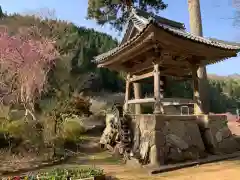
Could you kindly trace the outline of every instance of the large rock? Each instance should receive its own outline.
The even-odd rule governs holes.
[[[158,145],[153,145],[150,149],[149,159],[151,164],[151,165],[155,166],[153,165],[164,165],[165,159],[165,151],[164,153],[165,149],[162,147],[157,146],[159,147],[156,146]]]
[[[166,138],[163,132],[158,130],[156,131],[152,131],[150,135],[151,135],[150,138],[150,146],[157,145],[159,147],[164,147],[166,143]]]
[[[184,161],[184,156],[182,155],[182,151],[178,148],[170,148],[168,156],[168,161],[171,162],[177,162]]]
[[[106,126],[100,139],[100,144],[104,144],[105,145],[109,143],[110,143],[111,140],[110,137],[111,139],[110,135],[111,135],[113,131],[113,127],[110,125],[115,123],[115,119],[113,114],[107,114],[106,117],[105,122]]]
[[[149,141],[143,141],[142,143],[141,141],[140,150],[140,155],[142,160],[144,164],[147,163],[149,155],[149,151],[150,147],[149,145]]]
[[[138,154],[140,149],[139,150],[140,146],[141,133],[139,128],[138,125],[136,125],[134,131],[133,147],[133,152],[134,154]]]
[[[231,136],[232,135],[231,132],[228,127],[225,127],[217,131],[217,133],[215,135],[216,139],[218,143],[222,141],[222,140]]]
[[[200,151],[199,150],[196,146],[192,146],[190,147],[184,151],[183,150],[183,155],[185,160],[193,160],[206,157],[206,154],[204,152]]]
[[[199,121],[199,125],[202,130],[203,134],[203,138],[210,151],[214,153],[232,153],[236,151],[240,150],[240,145],[236,140],[228,126],[227,120],[225,115],[209,115],[201,118],[200,116]]]
[[[158,150],[156,146],[157,145],[153,145],[150,149],[150,156],[149,157],[151,165],[157,165],[159,162]]]
[[[167,136],[166,134],[166,139],[167,143],[171,145],[172,146],[174,146],[180,149],[180,150],[184,150],[188,148],[189,147],[187,143],[179,137],[173,134],[168,134]]]

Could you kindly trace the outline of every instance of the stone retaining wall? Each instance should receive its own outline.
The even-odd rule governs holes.
[[[204,146],[198,126],[195,120],[196,116],[177,116],[155,115],[147,115],[143,114],[133,116],[132,126],[134,133],[134,144],[133,151],[138,154],[142,162],[145,164],[151,163],[153,165],[160,164],[164,164],[174,162],[178,162],[188,160],[195,160],[204,156],[205,147]]]
[[[217,153],[232,153],[237,151],[240,150],[240,145],[236,140],[228,126],[227,121],[227,117],[224,115],[202,115],[204,116],[199,116],[197,117],[197,121],[199,125],[199,127],[202,133],[202,137],[206,147],[209,151],[216,154]]]

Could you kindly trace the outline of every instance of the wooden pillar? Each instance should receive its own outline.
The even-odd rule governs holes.
[[[128,110],[128,102],[130,94],[130,74],[127,74],[126,82],[125,97],[124,108],[124,112],[128,112],[129,108]]]
[[[161,99],[164,97],[162,97],[162,93],[160,91],[160,73],[159,66],[158,64],[154,64],[154,96],[156,103],[155,101],[154,113],[158,114],[162,114],[163,112],[163,107],[161,103]]]
[[[193,100],[195,101],[194,106],[194,113],[195,115],[202,114],[203,114],[202,107],[201,99],[200,98],[199,87],[199,83],[198,72],[197,74],[198,67],[196,66],[192,66],[192,71],[193,87]]]
[[[140,99],[141,97],[141,87],[140,83],[133,83],[134,91],[134,98],[136,99]],[[135,104],[135,114],[141,114],[142,113],[141,108],[141,104]]]

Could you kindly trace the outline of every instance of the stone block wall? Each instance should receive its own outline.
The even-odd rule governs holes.
[[[180,116],[158,115],[152,115],[142,114],[133,116],[132,127],[134,134],[134,138],[133,153],[138,154],[143,164],[149,164],[155,165],[171,163],[184,161],[189,160],[195,160],[204,156],[205,147],[204,146],[198,126],[195,120],[196,116]]]
[[[227,117],[224,115],[205,115],[201,116],[198,116],[197,119],[201,133],[202,133],[202,137],[207,150],[215,154],[218,153],[232,153],[237,151],[240,150],[240,145],[236,140],[228,126],[227,121]]]

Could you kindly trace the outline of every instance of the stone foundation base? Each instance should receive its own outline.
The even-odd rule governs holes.
[[[215,154],[220,153],[232,153],[240,150],[240,145],[235,138],[232,133],[228,126],[227,121],[227,117],[224,115],[202,115],[204,116],[199,116],[198,115],[197,120],[202,136],[204,142],[207,150]]]
[[[133,152],[140,160],[141,164],[160,165],[171,163],[181,162],[189,160],[196,160],[207,156],[207,152],[210,151],[214,153],[231,153],[240,150],[240,146],[234,138],[227,125],[226,116],[210,115],[197,116],[193,115],[186,116],[168,115],[152,115],[142,114],[132,116],[132,128],[134,136]]]
[[[133,119],[132,125],[134,133],[134,145],[133,150],[135,154],[138,154],[143,164],[164,164],[172,162],[179,162],[189,160],[195,160],[200,158],[204,156],[205,149],[198,126],[193,116],[177,116],[155,115],[142,115],[135,115]]]

